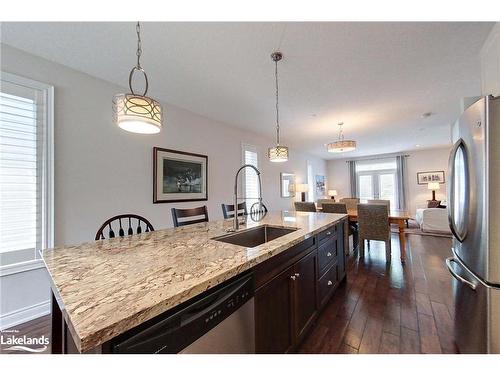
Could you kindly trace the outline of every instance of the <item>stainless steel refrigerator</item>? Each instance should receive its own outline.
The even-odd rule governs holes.
[[[482,98],[467,108],[454,125],[452,131],[454,145],[450,154],[448,177],[448,210],[449,222],[453,235],[452,251],[454,256],[446,260],[449,271],[454,276],[453,284],[455,311],[455,336],[458,348],[461,353],[500,353],[500,98],[488,97]]]

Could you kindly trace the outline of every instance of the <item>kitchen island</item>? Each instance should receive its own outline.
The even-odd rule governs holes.
[[[56,352],[95,352],[107,352],[107,344],[116,337],[178,306],[212,288],[245,272],[255,273],[255,336],[257,352],[285,352],[293,350],[312,324],[317,313],[331,295],[334,289],[345,276],[345,250],[347,246],[347,215],[285,211],[269,213],[259,222],[248,221],[239,231],[266,225],[295,229],[287,234],[254,247],[245,247],[213,239],[225,235],[233,222],[223,220],[86,243],[79,245],[43,250],[43,259],[50,276],[53,296],[53,346]],[[273,312],[276,308],[283,310],[283,306],[274,306],[279,291],[289,293],[287,322]],[[281,321],[280,325],[289,330],[289,337],[277,346],[273,338],[266,337],[276,326],[272,321]],[[303,280],[313,280],[306,286],[292,286],[289,280],[295,280],[304,268]],[[288,288],[282,288],[285,277]]]

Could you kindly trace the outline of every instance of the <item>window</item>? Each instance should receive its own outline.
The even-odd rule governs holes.
[[[356,174],[358,185],[359,198],[363,201],[371,199],[377,199],[390,200],[391,204],[391,208],[397,207],[397,199],[398,195],[397,186],[397,167],[395,158],[383,158],[385,159],[358,161],[356,164]]]
[[[47,85],[3,72],[1,76],[0,103],[0,270],[5,271],[14,267],[38,263],[39,253],[41,249],[53,246],[53,195],[52,160],[53,156],[52,109],[53,88]]]
[[[259,192],[259,182],[257,174],[254,170],[250,168],[246,168],[243,172],[244,180],[244,193],[245,201],[247,206],[247,210],[249,210],[253,204],[258,202]],[[243,144],[242,148],[243,154],[242,160],[243,164],[249,164],[255,166],[258,170],[258,155],[257,148],[254,146],[246,144]]]

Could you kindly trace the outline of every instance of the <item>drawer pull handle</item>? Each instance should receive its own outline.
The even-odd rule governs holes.
[[[329,251],[327,254],[327,257],[331,257],[332,255],[331,251],[330,253]]]
[[[299,278],[298,277],[301,275],[299,273],[295,273],[295,277]]]
[[[295,281],[296,280],[296,276],[295,275],[291,275],[293,276],[290,276],[291,280]]]
[[[326,234],[327,236],[331,235],[331,232],[329,230]]]
[[[328,280],[327,285],[329,286],[333,285],[333,282],[330,280]]]

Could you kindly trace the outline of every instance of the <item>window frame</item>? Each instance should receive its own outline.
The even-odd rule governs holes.
[[[43,129],[41,133],[43,137],[41,157],[42,157],[42,167],[41,198],[42,202],[41,227],[41,249],[35,249],[35,257],[31,260],[4,265],[0,265],[0,276],[4,276],[8,275],[40,268],[44,266],[41,257],[41,250],[54,247],[55,230],[54,229],[54,86],[15,74],[0,70],[0,76],[1,80],[15,85],[22,86],[40,91],[42,93],[45,105],[43,116]]]
[[[254,145],[241,142],[241,166],[245,165],[246,161],[245,152],[247,151],[254,152],[257,156],[257,164],[256,168],[259,169],[259,163],[260,159],[258,147]],[[238,192],[238,197],[243,199],[247,204],[247,210],[249,210],[248,201],[254,199],[247,199],[246,194],[247,172],[246,168],[242,172],[243,178],[242,183]]]

